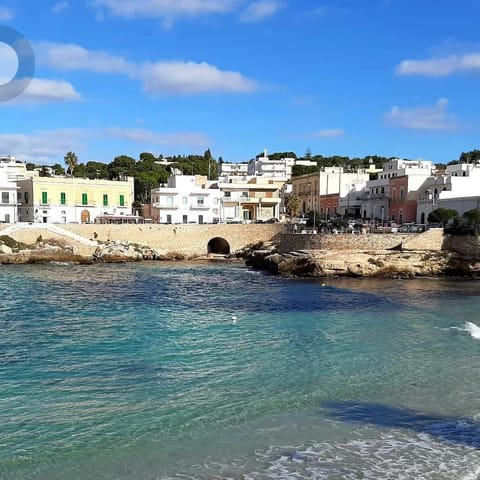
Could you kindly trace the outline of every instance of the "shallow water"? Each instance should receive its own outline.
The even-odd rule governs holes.
[[[0,479],[165,479],[169,478],[300,479],[476,479],[480,468],[480,407],[479,402],[480,344],[474,326],[480,325],[480,283],[454,280],[284,280],[229,264],[196,262],[78,266],[66,265],[0,266],[2,297],[0,315]]]

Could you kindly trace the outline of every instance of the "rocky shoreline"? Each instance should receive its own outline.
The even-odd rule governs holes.
[[[417,250],[311,250],[302,250],[281,254],[272,246],[249,251],[246,256],[246,264],[252,268],[264,270],[272,274],[287,277],[364,277],[407,278],[441,276],[457,276],[480,277],[480,261],[454,252],[445,251]]]
[[[263,270],[272,274],[284,277],[366,277],[403,278],[442,276],[457,276],[480,277],[480,260],[450,251],[414,250],[393,249],[389,250],[300,250],[279,254],[277,243],[267,242],[248,246],[228,256],[221,256],[225,259],[243,259],[248,267]],[[25,245],[7,236],[0,236],[0,264],[24,264],[57,262],[83,264],[133,262],[148,260],[168,261],[175,260],[190,260],[195,259],[177,252],[169,252],[124,241],[101,242],[87,253],[78,254],[70,244],[50,240],[46,242],[39,237],[34,245]],[[219,257],[208,255],[194,258],[209,259]]]

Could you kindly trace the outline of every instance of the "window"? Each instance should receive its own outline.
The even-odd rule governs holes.
[[[5,214],[5,223],[10,223],[10,214]]]
[[[182,197],[182,204],[186,205],[188,202],[188,197]]]
[[[197,205],[199,205],[203,206],[204,204],[204,198],[202,197],[197,197]]]
[[[47,204],[48,202],[48,195],[46,191],[42,191],[42,204]]]
[[[22,199],[21,192],[17,192],[17,201],[20,202],[21,202]]]
[[[214,204],[217,205],[218,205],[219,201],[219,198],[215,197],[214,200]]]
[[[402,188],[400,188],[400,201],[403,202],[404,200],[404,189]]]
[[[168,196],[167,198],[166,196],[166,203],[168,206],[172,206],[173,204],[173,198],[172,196]]]
[[[103,194],[103,206],[108,206],[108,194]]]
[[[228,192],[224,192],[225,199],[226,198],[231,198],[231,192],[227,191]]]
[[[120,195],[119,199],[119,203],[121,207],[124,207],[125,205],[125,197],[124,195]]]
[[[7,192],[2,192],[2,204],[8,204],[9,202],[9,193]]]
[[[82,205],[88,205],[88,194],[86,193],[82,193]]]
[[[199,224],[203,224],[204,222],[203,215],[199,215],[198,218],[198,222]]]
[[[61,192],[60,197],[60,201],[61,205],[65,205],[66,203],[66,194],[65,192]]]
[[[28,192],[24,192],[24,198],[26,203],[28,203],[29,199],[29,195]]]
[[[187,215],[183,215],[182,220],[183,223],[186,224],[188,223],[188,217]]]

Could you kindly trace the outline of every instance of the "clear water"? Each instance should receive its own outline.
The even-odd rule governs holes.
[[[285,280],[264,275],[234,264],[202,263],[145,263],[137,264],[81,266],[64,265],[0,266],[0,479],[110,479],[408,479],[463,480],[480,478],[480,341],[473,325],[480,325],[480,283],[474,281],[420,280]]]

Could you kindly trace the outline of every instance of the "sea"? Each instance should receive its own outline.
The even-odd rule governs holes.
[[[480,282],[465,279],[283,279],[246,268],[241,262],[194,262],[79,265],[61,264],[0,266],[0,480],[40,480],[295,479],[355,480],[360,479],[431,480],[472,480],[480,478]]]

